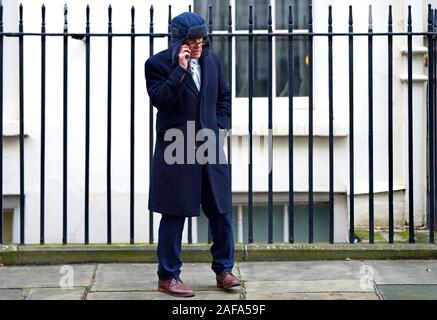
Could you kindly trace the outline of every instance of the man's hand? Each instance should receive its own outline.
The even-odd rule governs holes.
[[[185,45],[182,45],[178,54],[178,60],[179,64],[182,68],[187,69],[188,67],[188,60],[186,60],[190,57],[191,51],[188,45],[184,44]]]

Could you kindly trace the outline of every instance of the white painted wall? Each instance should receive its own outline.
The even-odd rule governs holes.
[[[113,242],[129,242],[129,234],[130,80],[130,39],[125,37],[113,39],[113,137],[112,170]],[[85,87],[85,45],[83,41],[69,39],[68,134],[68,242],[83,242],[84,207]],[[63,55],[62,38],[51,38],[47,37],[46,149],[46,243],[58,243],[62,241],[62,100]],[[106,242],[106,114],[107,45],[103,38],[93,38],[91,54],[91,113],[90,202],[90,242]],[[39,242],[40,93],[40,50],[38,38],[26,37],[24,62],[25,74],[25,120],[28,133],[25,144],[26,243]],[[147,213],[148,179],[148,121],[148,98],[145,87],[144,64],[149,52],[148,43],[139,37],[136,43],[135,106],[136,149],[135,160],[135,241],[148,242],[148,217]],[[130,7],[135,4],[137,32],[149,32],[149,7],[153,4],[155,8],[155,21],[162,22],[155,25],[155,32],[167,32],[168,1],[120,1],[91,1],[91,32],[107,32],[107,8],[110,2],[113,8],[113,32],[130,32]],[[24,8],[24,32],[40,30],[41,4],[45,2],[46,10],[47,32],[63,32],[63,1],[43,1],[22,1]],[[19,194],[18,137],[7,139],[5,144],[4,185],[5,194]],[[85,28],[85,8],[87,1],[68,1],[69,32],[83,32]],[[15,68],[6,69],[7,77],[15,81],[15,87],[9,84],[5,93],[5,102],[14,101],[13,111],[9,111],[13,119],[18,119],[18,96],[17,56],[14,57]],[[172,2],[173,15],[180,13],[189,7],[187,1]],[[5,1],[5,8],[14,6],[17,23],[18,5],[12,1]],[[156,52],[165,49],[166,41],[156,41]],[[15,232],[13,241],[19,241],[19,235]],[[17,44],[14,48],[16,56],[19,48]],[[10,21],[4,28],[9,30]],[[9,59],[4,63],[9,66]]]

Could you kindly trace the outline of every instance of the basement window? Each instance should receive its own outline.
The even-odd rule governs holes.
[[[3,214],[3,228],[2,232],[3,236],[2,243],[5,244],[10,244],[12,243],[13,225],[13,212],[11,211],[4,211]]]

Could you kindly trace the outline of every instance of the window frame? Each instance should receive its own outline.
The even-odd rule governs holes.
[[[288,96],[282,97],[277,96],[277,74],[276,69],[277,37],[273,36],[272,43],[272,98],[277,105],[281,105],[288,108]],[[232,37],[232,61],[234,62],[232,65],[232,81],[234,90],[232,90],[232,97],[236,103],[241,103],[248,100],[249,96],[237,97],[235,88],[236,88],[237,79],[236,74],[236,42],[238,37]],[[309,96],[293,96],[293,108],[299,110],[308,110]],[[249,30],[236,30],[236,0],[229,0],[229,3],[232,7],[231,11],[232,17],[232,32],[238,34],[247,33]],[[288,29],[276,29],[276,0],[270,0],[270,4],[272,7],[272,28],[273,32],[288,32]],[[266,96],[252,97],[254,109],[266,104],[268,97],[266,94]],[[269,30],[256,29],[252,30],[254,34],[267,34]],[[225,35],[228,34],[228,30],[219,30],[213,29],[213,34],[221,34]],[[309,29],[294,29],[292,33],[307,33]]]

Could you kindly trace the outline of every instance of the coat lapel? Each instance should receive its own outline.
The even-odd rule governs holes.
[[[194,80],[191,75],[189,80],[187,81],[187,85],[188,87],[198,99],[199,97],[199,90],[198,90]],[[201,82],[201,90],[203,84]],[[202,82],[202,79],[201,80]]]
[[[206,56],[200,59],[199,58],[199,62],[201,67],[201,82],[200,93],[203,98],[205,95],[206,90],[208,81],[207,73],[208,71],[208,57]],[[193,82],[195,86],[194,79],[193,81]]]
[[[207,63],[207,57],[204,57],[199,59],[199,63],[201,67],[201,82],[200,91],[198,90],[194,80],[192,77],[188,80],[187,84],[190,89],[195,95],[199,100],[204,94],[205,89],[207,85],[207,72],[208,68]]]

